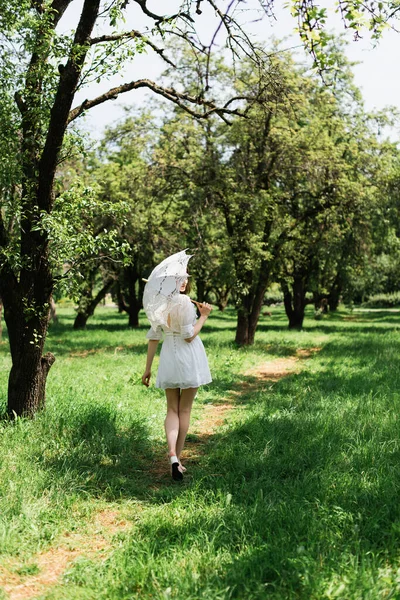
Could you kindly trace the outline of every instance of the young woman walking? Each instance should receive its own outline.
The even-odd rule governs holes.
[[[142,383],[148,387],[150,382],[152,365],[158,343],[164,332],[164,339],[160,355],[159,364],[155,386],[165,390],[167,403],[167,414],[164,422],[173,480],[182,480],[185,469],[180,462],[180,458],[189,426],[192,405],[199,386],[210,383],[212,380],[204,347],[198,335],[202,328],[212,309],[211,305],[206,303],[198,304],[200,315],[199,319],[196,318],[196,309],[186,294],[188,282],[186,279],[180,289],[180,294],[176,299],[167,317],[167,325],[152,327],[147,334],[148,344],[147,358],[145,371],[142,377]]]

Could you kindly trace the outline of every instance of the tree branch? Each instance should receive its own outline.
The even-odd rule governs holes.
[[[65,11],[69,5],[72,1],[73,0],[53,0],[51,7],[52,10],[54,15],[53,22],[55,28],[62,17]]]
[[[21,92],[17,91],[14,95],[14,98],[18,108],[22,116],[26,111],[26,105],[22,97]]]
[[[90,42],[91,45],[100,44],[105,42],[116,41],[124,39],[133,39],[137,38],[142,40],[145,44],[149,46],[166,62],[173,67],[176,68],[176,66],[169,58],[164,55],[164,50],[160,48],[154,44],[144,35],[140,32],[135,30],[131,30],[133,31],[116,34],[104,35],[96,38],[92,38]]]
[[[154,13],[147,8],[147,0],[134,0],[135,3],[139,5],[143,13],[154,20],[159,24],[163,22],[171,21],[179,17],[184,18],[190,21],[190,22],[194,22],[194,19],[187,13],[181,12],[168,16],[164,16],[158,15]]]
[[[31,0],[31,7],[36,10],[39,14],[42,14],[43,12],[43,5],[42,0]]]
[[[71,110],[69,114],[68,123],[72,122],[84,112],[107,101],[115,99],[122,93],[141,88],[147,88],[173,102],[194,117],[199,118],[206,118],[215,113],[226,122],[230,123],[225,115],[243,115],[238,109],[228,109],[229,101],[224,107],[218,107],[214,102],[205,100],[200,97],[195,97],[185,93],[181,93],[173,88],[165,88],[148,79],[143,79],[128,83],[112,88],[105,93],[91,100],[86,100],[80,105]],[[204,107],[206,110],[202,112],[197,112],[189,107],[185,102],[195,105]]]
[[[74,96],[90,44],[91,35],[99,13],[100,0],[85,0],[83,6],[79,22],[76,29],[73,43],[67,63],[61,74],[53,106],[51,110],[50,119],[46,139],[39,166],[39,182],[38,193],[39,205],[42,210],[50,211],[53,200],[52,190],[59,153],[62,145]],[[53,5],[57,5],[59,10],[65,9],[67,0],[54,0]]]

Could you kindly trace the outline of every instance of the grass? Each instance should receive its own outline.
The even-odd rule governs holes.
[[[200,461],[188,466],[191,474],[183,485],[173,485],[168,479],[158,478],[147,467],[164,451],[163,426],[165,403],[162,392],[153,387],[148,390],[139,385],[146,355],[145,326],[136,331],[126,330],[126,318],[105,307],[90,321],[86,332],[72,331],[73,310],[61,309],[59,323],[51,328],[47,346],[58,356],[48,378],[47,409],[32,421],[0,422],[0,563],[24,581],[38,574],[40,553],[59,546],[67,536],[86,535],[86,545],[93,535],[93,518],[102,511],[117,511],[130,526],[109,533],[109,552],[84,552],[67,566],[57,585],[41,589],[41,599],[170,599],[189,600],[264,599],[374,599],[400,598],[400,437],[398,417],[400,405],[400,315],[384,311],[340,312],[318,321],[306,319],[304,332],[288,332],[282,308],[273,309],[273,318],[262,317],[254,347],[240,350],[233,345],[235,314],[213,314],[202,333],[215,383],[200,390],[194,411],[194,425],[208,403],[217,403],[250,377],[242,375],[249,367],[280,357],[292,356],[298,348],[323,348],[304,364],[301,371],[274,383],[245,387],[236,400],[239,407],[208,441]],[[7,344],[1,344],[0,376],[3,410],[9,361]]]

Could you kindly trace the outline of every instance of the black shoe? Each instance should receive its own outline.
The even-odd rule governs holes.
[[[172,478],[176,481],[182,481],[183,479],[183,474],[179,469],[179,464],[180,463],[176,462],[171,465],[172,474]]]

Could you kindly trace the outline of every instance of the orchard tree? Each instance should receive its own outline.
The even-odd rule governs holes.
[[[73,328],[84,328],[99,303],[111,289],[117,299],[120,310],[129,313],[129,326],[138,327],[138,315],[142,306],[143,278],[147,272],[147,267],[152,257],[155,238],[154,229],[151,224],[156,217],[152,197],[156,196],[153,171],[147,157],[155,131],[153,120],[147,111],[137,117],[129,117],[122,124],[107,129],[98,150],[92,159],[90,167],[86,169],[85,181],[96,189],[96,197],[99,209],[85,227],[113,233],[120,246],[124,248],[124,259],[115,261],[102,251],[80,271],[85,276],[80,286],[80,294],[77,315]]]
[[[177,11],[156,13],[149,8],[145,0],[119,1],[84,0],[73,33],[61,34],[57,28],[72,0],[26,0],[12,5],[6,0],[0,0],[0,15],[3,51],[0,61],[0,68],[4,89],[1,110],[6,119],[1,126],[3,132],[9,128],[10,169],[5,173],[6,192],[3,192],[0,226],[0,289],[9,336],[12,361],[8,390],[8,411],[10,415],[31,415],[44,404],[46,378],[55,357],[50,353],[43,355],[48,323],[49,304],[56,280],[50,261],[51,236],[43,222],[53,212],[55,196],[54,190],[57,167],[62,159],[68,133],[77,118],[88,110],[131,90],[146,88],[180,106],[194,116],[205,117],[211,112],[225,117],[235,111],[231,102],[220,108],[211,100],[209,91],[193,96],[185,91],[145,79],[129,81],[116,86],[94,98],[73,104],[76,93],[91,82],[119,72],[122,65],[144,50],[152,51],[173,68],[174,64],[165,51],[164,40],[176,36],[192,48],[193,53],[210,52],[211,48],[200,44],[195,29],[196,19],[202,8],[210,5],[215,13],[217,24],[222,22],[233,50],[252,51],[232,19],[227,16],[220,5],[212,0],[185,2]],[[116,27],[131,4],[150,24],[143,30],[120,31]],[[97,31],[108,24],[108,31]]]
[[[190,272],[198,301],[215,300],[220,310],[224,309],[233,286],[234,270],[223,218],[216,204],[216,189],[219,180],[218,165],[222,148],[217,146],[215,139],[218,131],[218,123],[212,118],[202,121],[194,121],[177,108],[172,115],[166,115],[160,130],[159,142],[154,150],[154,166],[164,181],[164,187],[158,191],[168,206],[172,216],[169,228],[165,230],[167,236],[176,241],[177,247],[188,247],[194,255],[190,262]],[[225,68],[220,62],[219,81],[223,81]],[[182,61],[189,73],[188,62]]]
[[[119,269],[130,261],[129,245],[120,237],[120,231],[131,215],[131,205],[122,198],[103,198],[101,192],[101,186],[98,175],[104,171],[104,165],[98,166],[95,152],[88,152],[83,155],[72,155],[59,167],[56,188],[56,196],[52,213],[44,222],[51,240],[50,249],[50,260],[53,274],[59,269],[59,276],[55,277],[57,295],[65,294],[77,302],[77,313],[74,322],[74,329],[86,328],[87,321],[94,313],[97,306],[116,283]]]
[[[165,49],[165,41],[178,38],[186,43],[195,55],[211,55],[217,35],[211,35],[211,43],[203,43],[196,29],[200,13],[209,11],[216,21],[216,34],[224,30],[228,47],[236,54],[254,54],[249,39],[237,24],[234,10],[244,3],[240,0],[189,0],[174,3],[174,9],[169,10],[172,3],[164,3],[164,11],[155,13],[145,0],[83,0],[72,32],[63,34],[59,27],[67,9],[77,6],[70,0],[23,0],[17,3],[0,0],[0,19],[1,41],[0,73],[3,89],[0,111],[2,119],[1,134],[6,140],[7,155],[0,185],[2,191],[0,229],[0,289],[9,336],[12,362],[8,390],[8,410],[10,415],[31,415],[44,404],[46,378],[55,357],[50,353],[43,355],[48,323],[49,303],[56,281],[50,259],[51,235],[48,230],[55,199],[54,189],[57,167],[65,151],[65,142],[77,118],[94,107],[135,89],[145,88],[181,107],[193,116],[206,117],[215,113],[224,118],[236,111],[230,98],[220,107],[212,99],[212,82],[207,70],[204,79],[206,86],[195,95],[171,85],[144,79],[125,81],[94,97],[74,104],[76,93],[92,82],[119,74],[121,67],[143,51],[154,52],[174,70],[174,61]],[[345,23],[357,30],[363,14],[378,35],[386,19],[398,12],[397,2],[379,3],[373,1],[371,6],[365,6],[358,0],[339,4],[343,11]],[[306,41],[315,55],[324,47],[323,29],[325,16],[313,0],[292,0],[293,9],[298,13]],[[132,8],[145,24],[143,30],[131,29],[122,32],[119,26],[124,16]],[[258,3],[262,10],[273,8],[273,1]]]
[[[220,166],[224,185],[220,185],[219,204],[224,215],[235,267],[238,316],[236,343],[252,345],[266,289],[275,278],[282,282],[290,328],[302,328],[307,293],[314,287],[326,253],[326,246],[340,255],[341,250],[332,238],[343,238],[349,251],[348,232],[353,228],[357,231],[365,230],[360,223],[367,221],[371,212],[375,190],[376,155],[379,145],[368,127],[368,116],[364,111],[358,90],[353,86],[351,73],[340,49],[333,47],[331,53],[341,65],[341,73],[333,75],[331,89],[325,87],[318,78],[305,74],[291,63],[290,58],[276,57],[271,63],[275,78],[280,74],[278,89],[264,85],[244,119],[236,119],[226,135],[226,154],[229,158]],[[252,84],[251,76],[243,72],[236,85],[248,86]],[[337,254],[329,265],[339,266]],[[253,86],[260,86],[261,81],[253,81]]]

